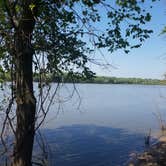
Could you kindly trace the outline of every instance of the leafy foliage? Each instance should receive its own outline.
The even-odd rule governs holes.
[[[73,75],[87,77],[92,77],[94,73],[87,67],[88,61],[92,52],[97,49],[107,48],[111,52],[122,48],[127,54],[132,48],[136,48],[140,47],[143,41],[148,38],[152,30],[144,29],[142,25],[150,21],[151,17],[150,14],[141,8],[141,3],[144,3],[144,1],[131,0],[127,1],[117,0],[113,2],[106,0],[80,0],[82,1],[74,0],[65,1],[43,0],[37,1],[30,1],[28,6],[32,13],[36,22],[36,24],[33,33],[33,42],[34,50],[36,55],[34,59],[34,67],[36,71],[43,70],[41,71],[50,72],[59,75],[68,72],[69,76]],[[0,55],[2,68],[6,70],[10,70],[12,62],[11,54],[14,54],[14,28],[18,28],[21,23],[23,10],[22,6],[24,6],[25,2],[20,0],[16,1],[11,1],[5,0],[0,2]],[[42,59],[44,59],[44,64],[41,65]],[[131,39],[135,40],[131,44]]]

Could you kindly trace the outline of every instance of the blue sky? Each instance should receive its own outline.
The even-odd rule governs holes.
[[[92,64],[91,68],[97,73],[97,75],[113,76],[120,77],[133,77],[150,78],[154,78],[163,79],[163,75],[166,71],[166,35],[164,36],[159,35],[163,28],[166,24],[166,1],[162,0],[161,1],[153,4],[154,7],[151,10],[152,19],[150,23],[146,24],[147,28],[150,28],[154,30],[154,33],[152,34],[150,39],[146,40],[141,48],[130,50],[132,51],[128,54],[123,53],[123,51],[118,51],[111,54],[105,51],[104,53],[106,58],[109,63],[115,67],[110,67],[108,71],[108,69],[104,69],[101,67],[93,66]]]

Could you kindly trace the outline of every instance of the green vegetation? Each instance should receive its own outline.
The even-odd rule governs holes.
[[[161,79],[142,78],[134,78],[136,77],[129,78],[117,77],[99,76],[94,76],[90,78],[77,77],[72,75],[70,76],[67,74],[63,74],[60,76],[55,76],[52,74],[45,74],[45,81],[46,83],[55,82],[75,83],[88,83],[105,84],[134,84],[151,85],[166,85],[166,79],[161,80]],[[0,83],[1,81],[2,80],[11,81],[11,78],[9,73],[4,73],[0,75]],[[40,75],[36,73],[34,73],[33,79],[34,77],[34,82],[40,82]]]
[[[146,79],[140,78],[123,78],[113,77],[99,76],[95,76],[91,78],[87,79],[88,78],[76,77],[70,77],[66,74],[63,74],[63,76],[54,76],[50,74],[47,74],[45,77],[46,81],[49,82],[57,82],[74,83],[72,82],[79,83],[89,83],[106,84],[134,84],[151,85],[166,85],[166,80],[155,79],[151,79],[147,78]],[[37,74],[34,75],[34,80],[35,82],[39,82],[39,75]]]
[[[135,78],[125,78],[109,77],[101,77],[97,76],[99,77],[95,77],[93,81],[94,83],[98,83],[113,84],[136,84],[151,85],[166,85],[166,81],[164,80],[155,79],[151,79]]]

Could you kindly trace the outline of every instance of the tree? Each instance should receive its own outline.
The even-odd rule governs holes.
[[[128,53],[130,49],[140,47],[143,41],[148,38],[152,30],[145,29],[143,25],[151,19],[151,15],[141,8],[141,3],[144,3],[144,0],[117,0],[112,2],[105,0],[56,0],[0,0],[0,55],[1,61],[0,65],[1,76],[7,73],[11,73],[11,97],[7,108],[5,111],[5,117],[1,134],[1,139],[5,148],[4,136],[5,126],[8,123],[14,135],[15,140],[14,142],[12,166],[32,166],[32,154],[35,131],[40,127],[49,109],[45,110],[42,103],[47,99],[42,97],[44,88],[47,82],[44,78],[44,74],[51,73],[58,77],[64,74],[73,79],[77,77],[92,77],[94,73],[89,69],[87,63],[92,60],[89,55],[96,49],[101,49],[106,48],[111,52],[121,49]],[[34,95],[33,80],[33,72],[40,74],[39,85],[40,97],[38,101],[41,105],[36,108],[36,99]],[[10,114],[14,102],[16,102],[16,110],[15,114],[12,118]],[[38,113],[43,113],[43,118],[39,118],[40,122],[38,120]],[[97,28],[102,25],[100,23],[103,19],[102,28]],[[131,43],[131,38],[135,41]],[[15,124],[15,117],[17,123]],[[90,41],[88,45],[88,40]]]

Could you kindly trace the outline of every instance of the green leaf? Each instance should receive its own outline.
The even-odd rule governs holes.
[[[146,17],[145,15],[145,20],[148,21],[152,20],[151,19],[151,17],[150,13],[147,13]]]
[[[33,10],[34,9],[36,5],[32,3],[32,4],[29,5],[29,7],[31,10],[32,12]]]
[[[166,32],[166,25],[160,34],[161,35],[165,34]]]
[[[21,8],[19,5],[16,5],[15,8],[16,12],[20,12]]]

